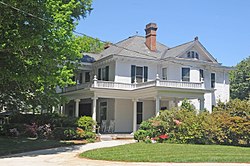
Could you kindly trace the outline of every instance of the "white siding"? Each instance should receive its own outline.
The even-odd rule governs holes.
[[[151,100],[147,100],[143,101],[143,120],[146,120],[150,118],[155,116],[155,101]]]
[[[115,99],[115,132],[132,132],[133,128],[132,129],[133,123],[133,105],[132,100],[120,99]]]
[[[148,81],[151,81],[156,79],[157,69],[157,64],[149,63],[148,63],[144,61],[139,62],[135,61],[116,61],[116,67],[115,78],[115,82],[131,83],[131,65],[142,66],[140,67],[147,66],[148,68]]]

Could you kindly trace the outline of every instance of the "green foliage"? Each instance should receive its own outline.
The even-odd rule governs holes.
[[[74,35],[73,31],[75,28],[80,17],[84,18],[90,13],[92,0],[41,0],[37,1],[27,0],[2,0],[0,6],[1,13],[0,22],[0,107],[5,106],[9,110],[34,109],[41,105],[44,107],[42,109],[51,110],[52,106],[56,106],[64,99],[55,92],[56,86],[64,87],[66,85],[73,84],[72,77],[77,66],[77,59],[82,57],[82,51],[85,52],[99,49],[98,41],[84,37],[80,39]],[[25,12],[15,10],[9,6],[17,7]],[[88,43],[84,45],[84,39]],[[94,45],[94,49],[90,48]],[[81,46],[78,42],[81,41]]]
[[[228,101],[230,102],[225,103],[219,102],[217,106],[215,107],[214,107],[213,111],[216,112],[221,111],[225,111],[229,113],[233,116],[236,116],[245,117],[250,115],[250,100],[245,100],[235,99],[233,100]]]
[[[186,99],[185,99],[182,101],[181,108],[186,110],[193,111],[195,110],[195,107]]]
[[[41,114],[25,114],[17,113],[10,116],[10,123],[28,124],[36,123],[38,125],[50,124],[52,128],[57,127],[76,127],[76,124],[77,118],[73,117],[68,117],[61,115],[53,113]]]
[[[236,98],[243,100],[245,100],[250,99],[250,57],[248,57],[240,62],[240,63],[236,65],[235,70],[232,70],[230,73],[230,92],[231,98],[235,99]]]
[[[96,123],[91,117],[87,116],[82,116],[84,117],[80,117],[77,122],[78,127],[82,128],[86,131],[92,131],[93,129],[93,127]]]
[[[73,129],[69,128],[69,129],[64,130],[64,139],[67,140],[72,140],[77,138],[77,133],[75,129]]]
[[[104,48],[104,43],[103,43],[99,41],[101,40],[92,38],[85,36],[80,36],[76,38],[77,41],[79,46],[82,48],[81,52],[94,53],[100,53]]]
[[[216,107],[214,109],[213,113],[203,112],[197,114],[193,111],[183,109],[175,110],[177,109],[163,111],[159,116],[148,120],[143,122],[142,123],[138,131],[134,135],[135,139],[140,140],[146,141],[154,138],[158,142],[168,142],[181,143],[204,144],[218,144],[229,145],[250,146],[250,128],[249,101],[242,101],[238,100],[233,100],[225,104],[221,103]],[[168,138],[165,140],[159,139],[160,137],[166,135]]]

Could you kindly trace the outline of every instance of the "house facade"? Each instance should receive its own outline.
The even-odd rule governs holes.
[[[58,89],[58,93],[68,98],[69,102],[61,107],[61,113],[71,116],[79,117],[80,116],[90,116],[100,124],[104,121],[109,121],[111,120],[115,122],[114,129],[115,132],[133,132],[137,130],[139,125],[143,120],[147,120],[151,117],[159,115],[160,110],[170,109],[179,105],[184,99],[188,99],[199,111],[206,110],[211,112],[213,107],[219,100],[225,102],[229,100],[229,72],[231,68],[223,66],[211,55],[199,41],[197,37],[192,41],[170,48],[156,41],[157,24],[153,23],[149,23],[146,27],[146,36],[133,36],[114,44],[112,44],[99,54],[86,54],[82,59],[81,65],[75,77],[76,85]]]

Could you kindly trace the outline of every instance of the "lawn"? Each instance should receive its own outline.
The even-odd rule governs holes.
[[[161,143],[153,144],[139,143],[130,144],[108,148],[97,149],[85,152],[80,155],[82,157],[99,160],[125,161],[136,162],[239,162],[250,163],[250,148],[244,147],[227,146],[217,145],[202,145],[180,144],[159,144]]]
[[[55,140],[44,140],[40,139],[34,140],[26,138],[14,138],[4,137],[0,137],[0,156],[17,153],[30,151],[35,150],[51,148],[56,147],[71,145],[73,143],[68,143],[62,142]]]

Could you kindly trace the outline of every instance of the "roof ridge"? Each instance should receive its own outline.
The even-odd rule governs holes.
[[[169,48],[168,49],[168,50],[176,48],[193,42],[195,41],[190,41],[185,43]]]

